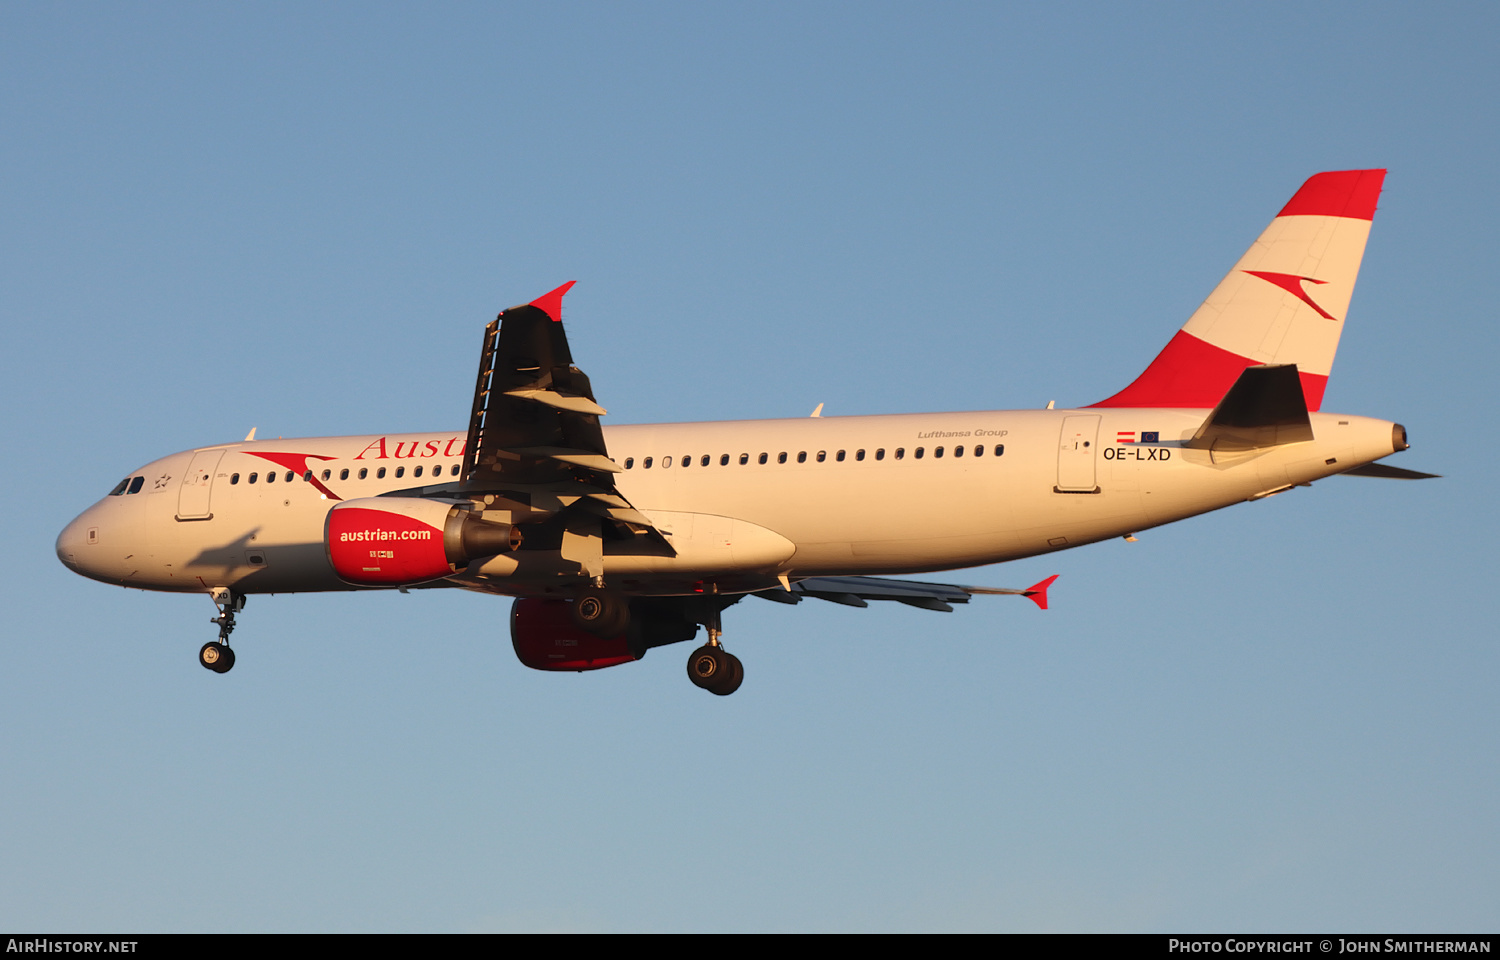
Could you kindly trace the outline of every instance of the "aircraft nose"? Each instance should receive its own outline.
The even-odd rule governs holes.
[[[66,566],[75,572],[83,572],[84,552],[88,544],[97,542],[97,526],[93,526],[94,520],[86,513],[76,518],[64,528],[57,538],[55,547],[58,558]]]

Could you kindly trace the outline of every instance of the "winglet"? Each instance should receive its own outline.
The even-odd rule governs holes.
[[[1054,575],[1023,590],[1023,595],[1032,600],[1042,610],[1048,609],[1047,590],[1059,575]]]
[[[577,281],[569,281],[564,284],[534,300],[529,304],[542,310],[555,322],[561,322],[561,303],[563,297]]]

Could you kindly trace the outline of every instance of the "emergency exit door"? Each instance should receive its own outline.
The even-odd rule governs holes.
[[[1056,492],[1069,493],[1098,493],[1099,489],[1096,480],[1097,435],[1101,418],[1099,415],[1079,415],[1065,417],[1061,430],[1058,455]]]

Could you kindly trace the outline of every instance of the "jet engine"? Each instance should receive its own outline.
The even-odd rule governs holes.
[[[525,666],[546,671],[581,671],[599,669],[641,659],[649,648],[692,640],[698,632],[697,610],[692,599],[675,597],[653,598],[631,598],[627,627],[614,636],[600,637],[578,626],[569,610],[573,603],[564,600],[523,597],[514,602],[511,615],[511,637],[517,657]]]
[[[536,598],[519,598],[514,602],[511,617],[511,637],[517,657],[525,665],[535,669],[553,671],[580,671],[597,669],[638,660],[645,650],[634,651],[625,631],[613,637],[600,637],[578,627],[570,614],[571,605],[568,601]]]
[[[344,581],[361,586],[393,586],[425,582],[450,576],[473,560],[516,550],[522,538],[516,526],[480,520],[455,501],[414,498],[377,497],[341,501],[330,510],[325,525],[325,550],[336,573]]]

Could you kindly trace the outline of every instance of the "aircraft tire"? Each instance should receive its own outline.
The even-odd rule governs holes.
[[[724,673],[720,682],[708,688],[713,694],[721,696],[727,696],[737,691],[743,682],[744,674],[743,666],[740,659],[731,654],[720,651],[728,665],[728,671]]]
[[[614,637],[624,632],[629,623],[630,613],[628,600],[620,595],[590,587],[579,592],[570,610],[574,623],[583,630],[600,637]]]
[[[729,655],[717,647],[705,645],[697,649],[690,655],[687,665],[687,670],[690,681],[700,688],[712,691],[718,685],[724,682],[732,672]]]
[[[202,666],[217,673],[224,673],[233,665],[233,655],[228,646],[212,641],[204,644],[200,649],[199,661]]]

